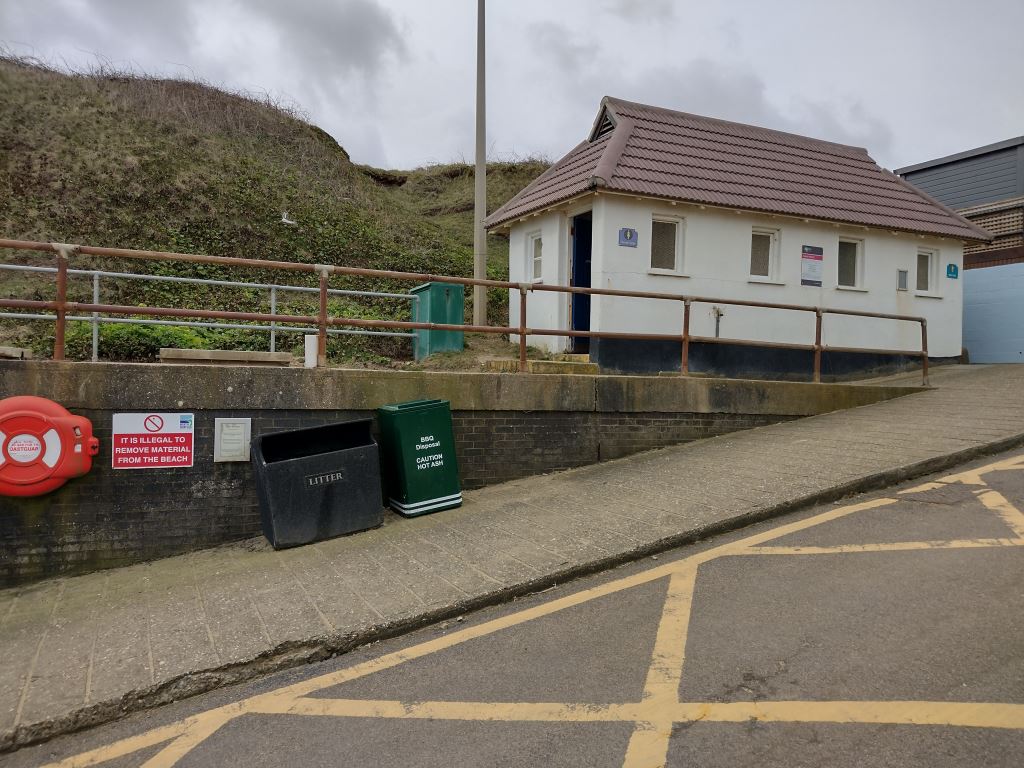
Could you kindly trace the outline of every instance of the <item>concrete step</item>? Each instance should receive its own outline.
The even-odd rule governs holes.
[[[563,362],[586,363],[590,362],[589,354],[585,353],[581,354],[563,353],[554,356],[554,360]]]
[[[577,362],[557,360],[527,360],[527,372],[533,374],[559,374],[582,375],[599,375],[599,367],[595,364],[587,362]],[[514,359],[490,359],[483,362],[486,372],[509,373],[515,373],[519,371],[518,361]]]

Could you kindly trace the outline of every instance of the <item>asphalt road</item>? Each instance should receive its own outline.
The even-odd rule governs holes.
[[[350,653],[343,657],[192,699],[6,756],[0,762],[10,765],[282,766],[748,766],[1019,766],[1024,751],[1024,513],[1024,454],[1016,452],[977,462],[950,474],[792,515]]]

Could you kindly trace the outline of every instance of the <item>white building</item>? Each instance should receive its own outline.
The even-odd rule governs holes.
[[[987,233],[876,164],[864,149],[606,98],[588,138],[486,220],[489,228],[510,233],[510,281],[599,287],[926,317],[931,358],[952,358],[961,354],[962,244],[990,239]],[[684,305],[672,301],[530,292],[527,327],[680,335]],[[692,308],[691,335],[749,341],[813,344],[814,313],[697,302]],[[636,371],[679,370],[680,342],[528,336],[528,343],[553,351],[586,352],[605,369]],[[810,352],[696,342],[691,345],[692,369],[738,374],[805,375],[809,370]],[[822,344],[828,346],[912,351],[921,347],[919,323],[825,315]],[[874,368],[893,358],[825,351],[822,371],[827,375]],[[518,295],[510,303],[510,326],[519,324]]]

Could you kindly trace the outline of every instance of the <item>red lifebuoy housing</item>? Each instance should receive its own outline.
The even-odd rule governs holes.
[[[72,415],[60,405],[48,399],[32,396],[18,396],[0,400],[0,496],[38,496],[55,490],[72,478],[86,474],[91,469],[92,459],[99,451],[99,440],[93,436],[92,423],[84,417]]]

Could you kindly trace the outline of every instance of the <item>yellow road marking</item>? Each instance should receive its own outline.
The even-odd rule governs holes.
[[[414,719],[501,722],[506,721],[545,722],[617,722],[634,720],[638,710],[627,705],[615,704],[502,702],[414,701],[344,699],[326,699],[301,697],[285,702],[270,702],[254,707],[253,713],[353,718]],[[650,711],[642,705],[637,705],[644,714]]]
[[[982,492],[977,497],[985,507],[997,513],[1018,537],[1024,537],[1024,515],[999,492],[993,489]]]
[[[1024,704],[995,703],[916,701],[759,701],[703,704],[682,704],[674,714],[683,721],[744,722],[751,720],[766,722],[802,722],[913,725],[933,725],[1011,729],[1024,729]]]
[[[259,708],[257,713],[349,718],[417,719],[492,722],[636,722],[642,725],[633,735],[659,733],[653,725],[694,722],[744,722],[751,720],[766,722],[788,722],[869,723],[907,725],[936,725],[1012,729],[1024,729],[1024,704],[964,702],[863,700],[835,701],[678,702],[671,703],[648,701],[620,704],[541,703],[454,701],[405,702],[393,700],[322,699],[300,698],[283,707]]]
[[[946,487],[946,483],[940,482],[929,482],[910,488],[902,490],[897,492],[897,495],[902,495],[922,493],[927,491],[940,489]]]
[[[165,742],[180,736],[199,721],[200,715],[166,726],[123,739],[77,755],[49,764],[46,768],[85,768],[107,762]]]
[[[678,703],[678,693],[681,680],[692,602],[698,570],[694,567],[685,571],[677,572],[671,578],[658,629],[642,697],[650,712],[648,717],[637,721],[626,752],[624,768],[663,764],[666,760],[673,722],[661,714]]]
[[[958,549],[1012,547],[1024,546],[1024,537],[1014,539],[977,539],[895,542],[822,546],[781,546],[751,547],[742,554],[759,555],[805,555],[905,551],[940,549]]]
[[[983,486],[988,484],[982,479],[984,475],[999,471],[1016,470],[1024,469],[1024,454],[987,465],[957,473],[941,478],[939,482],[946,484],[959,483],[966,485]]]
[[[767,542],[862,511],[898,503],[896,498],[880,498],[837,508],[695,554],[684,559],[600,585],[330,673],[220,707],[50,764],[47,768],[77,768],[96,765],[160,744],[167,745],[145,764],[149,768],[172,766],[222,726],[243,714],[467,720],[571,722],[623,721],[636,723],[625,765],[663,766],[673,723],[694,721],[735,722],[747,721],[915,724],[1024,729],[1024,705],[987,703],[854,701],[705,702],[685,703],[677,701],[696,574],[700,565],[725,556],[914,550],[1024,545],[1024,515],[996,491],[979,491],[978,498],[1011,526],[1018,538],[849,545],[834,547],[764,547]],[[308,698],[308,694],[330,688],[559,611],[666,577],[671,579],[641,702],[599,705],[580,703],[414,702]],[[904,494],[931,490],[955,482],[985,487],[984,475],[996,471],[1024,469],[1023,455],[899,492]]]
[[[175,739],[163,749],[143,764],[141,768],[168,768],[174,765],[195,747],[215,732],[223,725],[233,719],[236,715],[226,712],[222,712],[220,717],[206,718]]]

